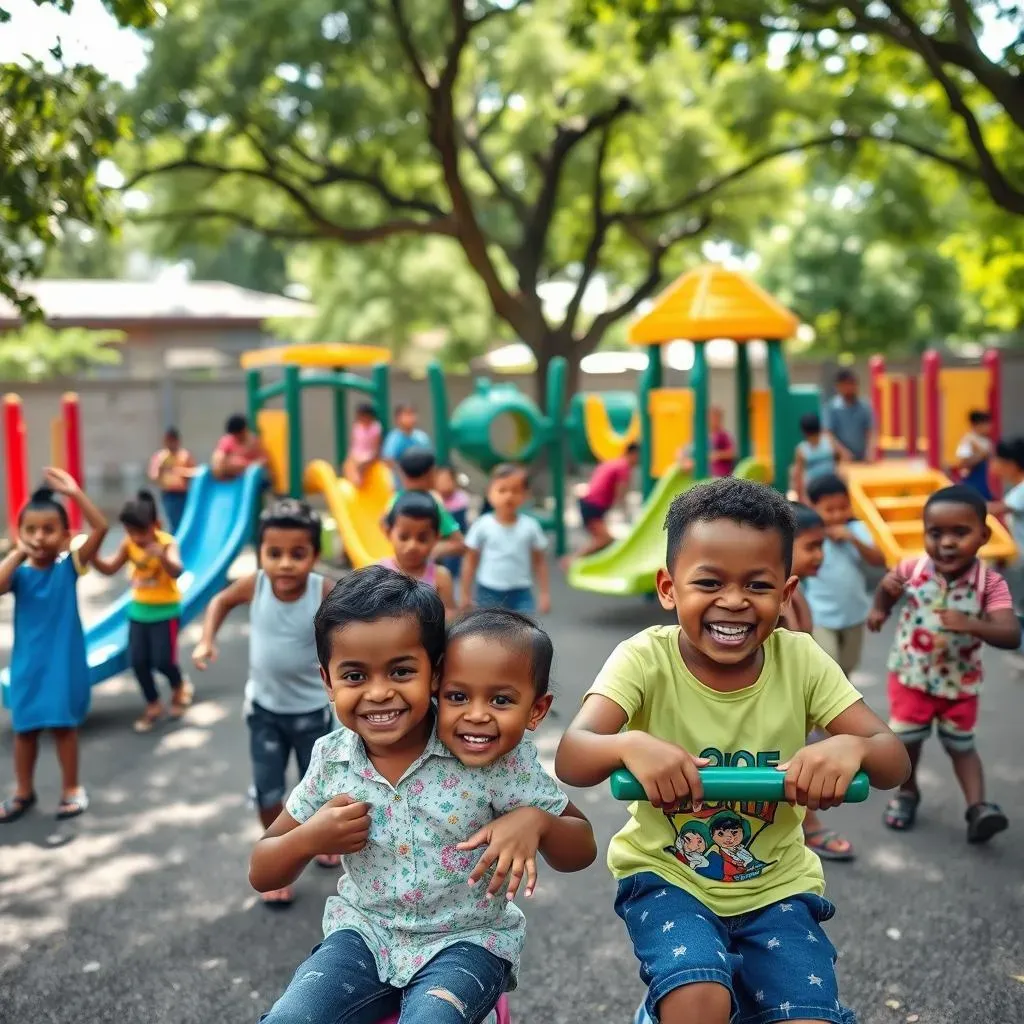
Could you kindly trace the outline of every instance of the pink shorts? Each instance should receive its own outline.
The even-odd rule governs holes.
[[[937,723],[937,730],[940,740],[947,749],[956,752],[966,752],[974,749],[974,735],[978,714],[978,695],[949,698],[940,697],[903,685],[895,673],[890,673],[888,679],[888,694],[890,706],[889,728],[905,743],[921,742],[930,736],[933,722]]]

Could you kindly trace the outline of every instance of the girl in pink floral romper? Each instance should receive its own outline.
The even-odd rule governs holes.
[[[1007,818],[998,805],[985,801],[983,770],[974,739],[982,677],[982,644],[1013,650],[1019,646],[1021,633],[1006,581],[979,561],[978,552],[990,538],[985,502],[972,488],[960,485],[939,490],[928,499],[924,510],[925,556],[905,559],[879,584],[867,628],[878,631],[901,596],[906,598],[889,661],[890,727],[906,744],[913,767],[912,776],[886,807],[884,823],[894,830],[906,830],[913,826],[920,797],[915,775],[923,744],[936,722],[939,739],[949,755],[967,803],[968,842],[984,842],[1008,826]]]

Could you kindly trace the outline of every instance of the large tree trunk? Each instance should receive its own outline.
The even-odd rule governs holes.
[[[567,362],[565,400],[578,390],[580,376],[579,363],[579,355],[570,339],[560,332],[546,331],[532,343],[528,343],[534,353],[537,364],[534,377],[534,391],[537,405],[546,412],[548,371],[552,360],[557,356],[563,356]]]

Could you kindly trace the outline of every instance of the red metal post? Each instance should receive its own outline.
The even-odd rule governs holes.
[[[1000,351],[995,349],[987,349],[982,355],[982,365],[989,371],[988,404],[987,410],[992,418],[992,441],[994,445],[1002,437],[1002,359]],[[990,487],[996,497],[1001,497],[1001,482],[990,473]]]
[[[937,352],[929,350],[922,356],[922,372],[924,395],[924,421],[926,444],[926,454],[928,465],[939,469],[942,455],[941,444],[941,423],[939,378],[941,367],[941,358]]]
[[[882,455],[880,442],[882,426],[884,419],[883,415],[882,380],[885,375],[885,361],[882,355],[874,355],[869,360],[869,380],[871,403],[875,421],[876,450],[865,454],[872,461],[878,461]]]
[[[908,438],[907,455],[911,457],[917,456],[920,429],[919,388],[919,381],[917,375],[908,375],[907,380],[907,394],[908,418],[907,434]]]
[[[902,415],[903,405],[902,395],[905,376],[893,376],[890,382],[890,420],[891,436],[894,440],[901,437],[904,424]]]
[[[28,497],[27,440],[21,397],[12,393],[4,396],[4,413],[5,447],[7,470],[7,498],[9,535],[13,540],[17,535],[17,527],[19,514]]]
[[[79,396],[73,392],[66,392],[62,398],[62,415],[64,426],[65,454],[65,469],[81,487],[83,478]],[[70,525],[73,532],[80,531],[82,524],[81,511],[76,502],[70,502],[68,508]]]

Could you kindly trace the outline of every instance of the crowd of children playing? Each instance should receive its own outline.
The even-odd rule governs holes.
[[[854,775],[864,770],[875,787],[896,791],[883,812],[886,827],[911,829],[921,800],[915,773],[934,724],[964,793],[968,842],[985,842],[1008,826],[1002,809],[988,800],[974,738],[985,644],[1020,654],[1021,629],[1005,579],[977,557],[988,538],[987,514],[1009,514],[1024,551],[1024,439],[992,445],[985,415],[975,415],[960,451],[962,482],[931,494],[924,509],[925,553],[889,569],[870,597],[865,570],[884,563],[865,526],[854,520],[841,466],[870,452],[871,421],[845,376],[825,418],[805,416],[792,479],[798,500],[723,473],[676,496],[665,520],[665,561],[656,578],[657,601],[675,622],[646,628],[613,649],[557,747],[555,774],[564,785],[593,788],[624,766],[646,791],[609,847],[608,864],[619,885],[614,907],[632,942],[648,993],[637,1022],[852,1022],[838,994],[834,948],[821,927],[836,911],[825,896],[821,860],[850,860],[854,848],[820,813],[841,804]],[[372,1024],[395,1012],[403,1024],[479,1024],[516,985],[526,926],[514,897],[533,894],[540,855],[554,871],[584,871],[597,854],[593,828],[541,764],[530,736],[551,709],[552,639],[530,615],[551,610],[546,536],[524,511],[529,482],[522,466],[500,464],[489,476],[485,510],[470,524],[470,500],[450,466],[439,466],[411,408],[403,407],[386,438],[371,406],[357,411],[346,472],[357,483],[379,458],[396,474],[397,492],[383,519],[394,557],[333,581],[316,572],[322,523],[308,504],[291,499],[272,501],[258,520],[258,570],[232,582],[208,607],[192,658],[199,671],[218,659],[217,633],[234,607],[249,606],[249,664],[244,696],[255,804],[265,832],[252,852],[248,879],[269,906],[290,905],[293,883],[310,861],[343,874],[324,911],[324,937],[262,1020],[275,1024]],[[147,491],[126,503],[119,517],[125,535],[109,558],[100,554],[108,522],[68,474],[51,468],[21,513],[17,543],[0,565],[0,590],[15,598],[10,693],[15,763],[15,793],[0,805],[0,823],[14,822],[35,805],[34,770],[42,730],[53,732],[61,771],[60,819],[84,813],[89,801],[78,775],[77,730],[89,708],[90,684],[75,584],[90,564],[108,575],[132,566],[128,652],[146,705],[134,728],[149,732],[166,713],[154,675],[167,678],[172,716],[184,715],[194,693],[177,660],[181,556]],[[781,804],[704,803],[699,768],[730,764],[774,767],[785,779]],[[626,493],[638,453],[633,449],[597,468],[579,505],[588,553],[611,541],[605,518]],[[888,668],[889,723],[870,710],[853,684],[866,630],[878,630],[902,601]],[[170,527],[195,465],[173,430],[151,467]],[[214,471],[229,476],[265,456],[243,418],[233,416],[215,457]],[[64,497],[79,504],[91,532],[73,549]],[[736,455],[718,419],[713,447],[722,468]],[[301,781],[288,793],[285,774],[294,754]],[[989,471],[1004,483],[1003,498],[992,502]]]

